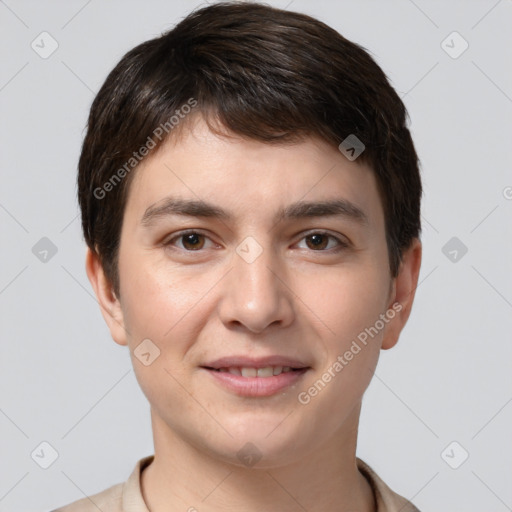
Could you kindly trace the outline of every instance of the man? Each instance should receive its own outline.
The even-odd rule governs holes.
[[[136,512],[209,511],[416,511],[416,507],[392,491],[367,464],[356,457],[357,430],[362,398],[375,370],[380,350],[393,347],[410,314],[421,263],[420,222],[421,183],[416,152],[406,125],[406,109],[377,64],[363,49],[312,17],[252,3],[218,3],[191,13],[171,31],[130,51],[111,72],[92,105],[80,161],[78,182],[83,231],[88,246],[86,269],[114,341],[129,348],[138,382],[150,402],[155,454],[139,460],[128,481],[59,509],[63,512],[98,510]]]

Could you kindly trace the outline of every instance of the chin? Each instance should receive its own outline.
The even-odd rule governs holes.
[[[286,424],[286,415],[269,415],[267,419],[262,419],[260,415],[251,415],[244,420],[239,417],[233,425],[228,422],[223,424],[233,437],[226,435],[214,443],[212,439],[208,440],[208,449],[214,457],[228,463],[242,468],[267,469],[284,466],[298,461],[310,451],[315,449],[313,439],[305,437],[304,432],[299,424]]]

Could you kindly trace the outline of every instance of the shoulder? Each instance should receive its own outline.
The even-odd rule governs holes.
[[[122,512],[122,498],[123,484],[119,483],[96,494],[86,497],[54,510],[51,512],[98,512],[99,509],[103,512]]]
[[[141,486],[140,479],[142,470],[153,461],[154,455],[150,455],[138,460],[129,478],[124,482],[116,484],[98,493],[81,499],[54,510],[50,512],[123,512],[124,508],[129,508],[138,512],[148,512],[141,491]]]
[[[421,512],[412,503],[403,497],[392,491],[370,466],[360,459],[357,459],[357,465],[359,470],[365,477],[372,488],[377,504],[377,512]]]

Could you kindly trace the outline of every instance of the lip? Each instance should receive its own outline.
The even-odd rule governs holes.
[[[310,368],[305,367],[298,370],[294,370],[270,377],[245,377],[225,372],[220,372],[212,368],[202,367],[214,380],[226,389],[240,396],[249,397],[268,397],[296,384],[301,380],[303,376]]]
[[[243,355],[238,356],[231,356],[223,357],[211,362],[201,365],[204,368],[210,368],[217,369],[229,367],[248,367],[261,368],[269,366],[288,366],[300,369],[305,368],[309,368],[310,366],[304,362],[297,359],[286,356],[276,355],[268,356],[260,358],[253,358]]]
[[[298,383],[303,377],[303,376],[311,367],[303,361],[292,357],[287,356],[275,355],[258,358],[241,355],[223,357],[203,365],[201,365],[201,369],[205,370],[214,380],[224,388],[240,396],[249,397],[266,397],[274,395]],[[219,368],[240,367],[262,368],[271,366],[287,366],[296,370],[293,370],[269,377],[244,377],[226,372],[218,372]]]

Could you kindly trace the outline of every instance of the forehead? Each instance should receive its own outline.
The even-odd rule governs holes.
[[[136,168],[130,188],[124,217],[137,215],[139,222],[148,208],[163,201],[169,196],[206,201],[221,206],[240,220],[271,219],[288,204],[303,201],[344,199],[362,209],[373,224],[381,224],[383,211],[374,174],[371,168],[364,163],[349,160],[336,148],[316,137],[307,137],[303,141],[291,144],[270,144],[230,134],[226,137],[212,132],[199,116],[187,129],[180,130],[179,137],[171,138],[162,145],[157,152],[149,156]]]

